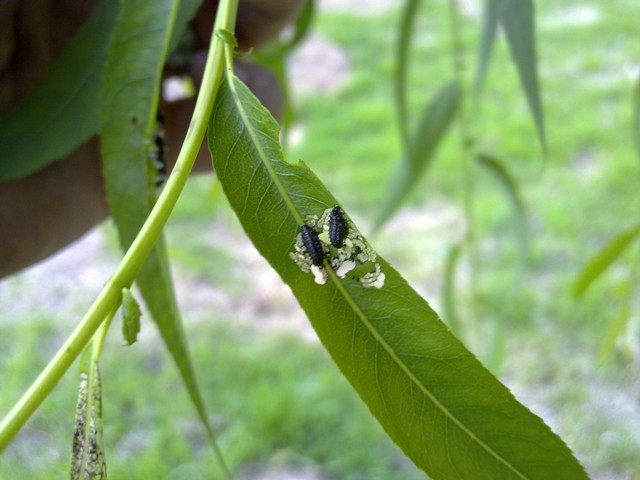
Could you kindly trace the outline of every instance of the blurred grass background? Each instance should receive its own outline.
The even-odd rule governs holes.
[[[472,129],[487,150],[504,160],[518,180],[526,204],[531,235],[531,260],[525,272],[517,271],[517,248],[510,208],[493,179],[479,171],[475,196],[481,258],[477,300],[471,309],[464,264],[456,280],[466,343],[513,391],[519,399],[540,416],[569,444],[594,479],[640,479],[640,407],[638,302],[629,333],[605,361],[597,360],[603,337],[622,309],[616,287],[637,261],[638,244],[578,302],[570,294],[571,283],[588,258],[618,232],[637,221],[640,204],[640,170],[631,133],[631,91],[640,56],[640,5],[630,0],[576,2],[536,1],[538,55],[550,155],[543,160],[532,123],[504,42],[498,41],[481,98],[472,104]],[[197,372],[225,457],[240,478],[359,479],[424,478],[387,438],[318,343],[290,294],[246,239],[211,176],[191,179],[167,230],[177,287]],[[395,41],[399,19],[398,2],[368,7],[326,1],[306,44],[294,55],[291,80],[297,114],[287,158],[292,161],[302,158],[316,172],[366,234],[401,151],[392,98]],[[106,453],[110,478],[210,479],[213,457],[176,372],[152,325],[146,321],[138,345],[123,348],[118,318],[114,323],[102,359]],[[108,224],[60,256],[0,284],[0,412],[6,412],[40,371],[91,302],[118,261],[113,232]],[[461,153],[455,129],[446,139],[432,168],[401,210],[371,242],[438,311],[442,311],[441,293],[445,250],[462,237],[464,217],[461,208]],[[74,368],[0,459],[0,478],[49,479],[67,477],[78,374]],[[425,2],[416,29],[410,87],[414,118],[434,90],[452,76],[446,2]],[[472,79],[481,14],[479,1],[463,2],[468,79]]]

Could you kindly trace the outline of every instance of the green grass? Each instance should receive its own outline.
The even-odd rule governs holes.
[[[202,388],[227,461],[236,473],[267,465],[314,466],[332,478],[364,479],[397,475],[406,478],[423,478],[385,435],[320,346],[303,343],[292,335],[266,335],[242,328],[231,328],[229,323],[202,323],[190,329],[194,362],[198,370]],[[190,478],[200,472],[203,479],[214,461],[205,437],[174,368],[148,323],[144,325],[144,340],[133,347],[123,347],[117,319],[110,334],[101,366],[103,380],[105,439],[109,474],[114,478]],[[77,373],[74,369],[4,455],[0,468],[0,478],[56,478],[63,475],[67,467],[72,427]],[[46,361],[46,355],[20,355],[9,349],[2,370],[4,391],[18,392]],[[5,328],[6,338],[12,338],[14,348],[46,340],[50,318]],[[2,409],[6,409],[12,397],[3,394]]]
[[[632,80],[627,73],[640,54],[637,38],[640,7],[633,1],[590,2],[601,14],[592,25],[559,28],[547,25],[565,9],[563,1],[536,1],[541,80],[550,155],[544,160],[504,41],[498,41],[481,98],[471,108],[472,130],[485,150],[503,159],[519,182],[528,211],[531,245],[529,267],[520,272],[510,209],[494,180],[478,168],[475,203],[481,258],[476,303],[467,295],[470,281],[463,268],[456,278],[465,342],[502,377],[524,403],[545,417],[576,453],[595,478],[640,478],[638,409],[633,388],[638,375],[637,358],[630,361],[618,348],[605,364],[597,362],[598,349],[607,328],[617,315],[620,303],[612,293],[637,256],[638,245],[579,302],[570,297],[571,284],[584,262],[612,237],[638,219],[640,171],[630,132]],[[245,473],[268,466],[313,467],[330,479],[422,478],[383,433],[320,347],[297,338],[236,325],[246,313],[217,310],[185,315],[196,368],[226,458],[236,472]],[[402,154],[392,101],[393,46],[399,16],[395,13],[362,17],[335,13],[318,15],[316,31],[345,50],[351,62],[351,76],[344,87],[330,97],[310,96],[297,106],[304,140],[287,152],[287,159],[301,158],[313,168],[350,213],[367,225],[384,195],[389,176]],[[143,323],[143,342],[130,348],[122,347],[116,321],[103,358],[105,443],[111,478],[206,478],[214,459],[175,370],[149,323]],[[254,277],[267,265],[246,270],[242,230],[207,176],[191,180],[166,232],[178,275],[198,281],[229,297],[231,305],[267,302],[252,312],[258,325],[263,314],[287,316],[290,312],[265,294]],[[427,176],[421,180],[399,216],[372,242],[437,309],[446,247],[461,238],[463,223],[460,186],[462,161],[457,132],[452,130]],[[67,476],[77,373],[73,370],[2,457],[0,478],[55,478]],[[69,329],[58,321],[56,311],[17,319],[5,308],[0,315],[1,413],[6,411],[52,355]],[[411,118],[415,120],[432,93],[452,76],[445,3],[435,2],[421,11],[410,79]],[[470,80],[479,24],[465,16],[464,29]],[[412,226],[407,211],[433,211],[433,223]],[[31,295],[35,305],[39,293],[16,291],[16,295]],[[494,342],[496,327],[504,344]],[[0,288],[14,288],[10,280]]]

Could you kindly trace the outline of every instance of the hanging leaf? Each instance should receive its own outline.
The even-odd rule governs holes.
[[[293,165],[284,162],[278,139],[279,125],[235,76],[223,82],[214,107],[209,128],[209,146],[223,189],[249,237],[295,295],[333,359],[389,435],[415,463],[434,479],[456,478],[585,479],[586,475],[565,444],[536,416],[516,401],[510,392],[478,362],[451,333],[429,306],[387,262],[373,252],[351,222],[347,222],[351,236],[361,242],[355,250],[326,243],[323,239],[323,220],[337,202],[303,162]],[[385,284],[371,285],[360,273],[340,278],[332,265],[351,252],[357,262],[364,252],[368,262],[375,261]]]
[[[640,160],[640,73],[639,73],[635,83],[634,89],[633,102],[633,134],[635,142],[637,153]]]
[[[71,480],[102,480],[107,478],[105,457],[104,459],[101,383],[99,360],[102,342],[98,335],[103,331],[99,332],[84,350],[80,359],[80,381],[74,428],[71,465]]]
[[[0,182],[23,178],[70,154],[76,148],[98,132],[100,126],[99,101],[108,44],[113,31],[120,4],[119,0],[103,0],[42,81],[5,116],[0,119]],[[176,44],[202,0],[182,0],[172,45]]]
[[[480,93],[486,75],[497,33],[500,8],[500,0],[485,0],[485,4],[483,20],[483,27],[482,36],[479,44],[478,59],[474,83],[474,90],[476,95]]]
[[[601,340],[598,353],[598,361],[603,364],[614,350],[617,341],[620,337],[627,329],[632,316],[631,296],[632,286],[630,281],[624,280],[614,288],[614,293],[615,301],[613,302],[617,307],[617,313],[610,322]]]
[[[418,0],[409,0],[406,4],[403,11],[399,37],[396,49],[396,66],[394,80],[395,103],[398,114],[398,122],[403,142],[407,151],[410,147],[409,142],[407,96],[406,92],[407,82],[407,75],[409,63],[409,51],[414,23],[420,1]]]
[[[291,99],[291,95],[290,82],[288,72],[288,55],[306,36],[311,28],[315,13],[315,0],[306,0],[296,20],[293,33],[290,39],[284,40],[279,39],[272,42],[263,49],[253,54],[253,59],[268,69],[276,78],[280,87],[282,96],[282,114],[280,119],[282,126],[282,137],[283,145],[287,145],[289,141],[289,136],[295,117],[295,111]]]
[[[487,348],[484,358],[485,364],[488,369],[496,375],[498,375],[504,363],[506,355],[506,342],[504,328],[498,319],[494,318],[490,320],[490,330],[486,344]]]
[[[294,27],[294,32],[290,39],[283,47],[284,53],[293,49],[305,38],[312,24],[315,13],[315,0],[306,0],[299,15],[296,20]]]
[[[529,247],[529,237],[528,233],[525,208],[521,198],[519,187],[516,180],[510,173],[504,163],[495,157],[484,154],[479,154],[475,158],[501,185],[506,196],[512,207],[516,226],[516,232],[520,253],[520,257],[523,263],[527,262]]]
[[[203,0],[180,0],[178,3],[178,9],[175,20],[168,51],[173,52],[179,44],[187,27],[196,14],[203,2]]]
[[[135,298],[130,290],[126,288],[123,288],[122,293],[122,308],[121,306],[123,320],[122,329],[123,337],[127,346],[131,345],[137,341],[137,336],[140,331],[140,321],[141,313],[140,308]]]
[[[456,302],[455,274],[457,269],[458,263],[462,249],[461,244],[455,244],[449,248],[446,258],[443,279],[443,296],[444,318],[450,330],[460,339],[462,333],[460,320],[457,313]]]
[[[620,233],[593,257],[589,260],[578,275],[573,285],[573,293],[576,298],[582,296],[592,283],[599,278],[602,273],[606,271],[609,267],[625,250],[631,242],[640,235],[640,224]]]
[[[159,96],[161,76],[176,15],[177,1],[124,0],[105,68],[105,82],[101,101],[103,166],[107,196],[114,221],[117,227],[122,248],[126,250],[137,235],[150,212],[156,197],[153,166],[146,152],[156,123],[156,110]],[[195,374],[188,350],[173,288],[164,241],[161,236],[136,279],[137,284],[167,347],[173,358],[221,465],[225,469],[196,380]]]
[[[457,82],[450,82],[439,90],[425,109],[421,120],[415,133],[409,149],[405,151],[405,161],[399,163],[395,174],[389,186],[389,192],[385,199],[375,222],[375,229],[379,228],[391,216],[414,186],[425,170],[431,163],[435,157],[435,152],[452,124],[460,101],[460,90]]]
[[[45,78],[4,117],[0,121],[0,181],[4,181],[22,178],[43,168],[55,160],[66,156],[96,133],[99,127],[99,96],[106,53],[120,5],[118,0],[103,0],[89,20],[82,28]]]
[[[542,105],[537,70],[537,61],[535,41],[534,8],[533,0],[493,0],[501,3],[500,21],[505,33],[511,56],[516,66],[522,87],[524,91],[534,121],[541,146],[546,152],[546,138]]]

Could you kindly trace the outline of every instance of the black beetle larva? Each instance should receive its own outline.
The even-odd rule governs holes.
[[[301,236],[302,242],[310,257],[312,264],[316,266],[322,266],[325,255],[325,252],[318,237],[318,235],[314,229],[304,224],[301,228]]]
[[[156,186],[159,187],[163,182],[166,178],[167,172],[165,154],[166,148],[165,144],[164,137],[160,135],[157,135],[154,140],[154,142],[157,148],[157,154],[153,160],[155,169],[157,173],[155,181]]]
[[[332,245],[336,248],[340,248],[343,246],[347,231],[344,217],[339,206],[335,206],[331,211],[329,217],[329,238]]]
[[[154,181],[157,188],[163,183],[167,176],[166,161],[165,157],[166,153],[166,146],[164,132],[164,117],[158,110],[156,120],[156,126],[153,132],[153,143],[149,150],[149,156],[152,161],[156,174]]]

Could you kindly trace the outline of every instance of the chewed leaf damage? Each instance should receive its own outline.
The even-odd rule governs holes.
[[[385,275],[376,261],[377,255],[350,219],[338,206],[324,210],[320,218],[316,215],[308,215],[295,240],[294,249],[289,255],[303,272],[312,274],[316,283],[321,285],[327,282],[327,268],[332,268],[340,278],[345,278],[350,273],[349,278],[359,282],[366,288],[380,288],[384,285]]]

